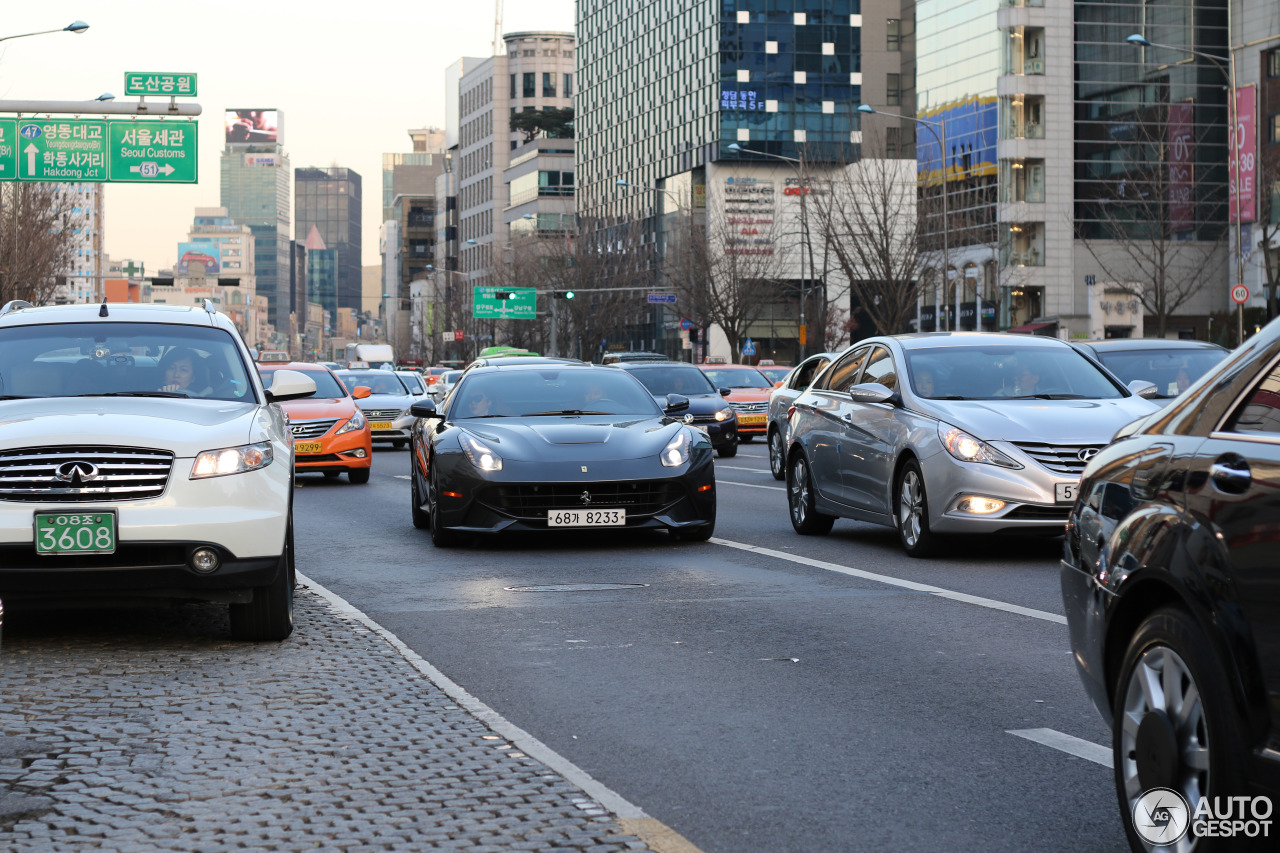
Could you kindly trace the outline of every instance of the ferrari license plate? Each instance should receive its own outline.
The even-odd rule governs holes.
[[[738,415],[738,424],[744,426],[757,426],[765,424],[767,416],[763,414],[747,414],[743,415]]]
[[[603,510],[553,510],[547,512],[548,527],[602,527],[625,526],[626,518],[626,509],[605,509]]]
[[[322,442],[318,441],[298,441],[294,444],[296,453],[305,454],[320,453],[322,450]]]
[[[393,428],[392,422],[370,422],[369,427],[370,425],[371,430],[389,430]]]
[[[38,512],[34,514],[35,545],[37,554],[66,554],[113,553],[116,547],[117,535],[117,523],[116,514],[114,510],[85,513],[67,512]]]
[[[1079,482],[1073,483],[1059,483],[1055,484],[1055,501],[1058,503],[1074,503],[1079,493]]]

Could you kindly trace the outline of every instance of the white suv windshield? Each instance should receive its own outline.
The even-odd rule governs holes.
[[[257,402],[235,339],[224,330],[190,325],[110,322],[27,325],[0,329],[0,399],[30,397],[109,396],[167,396]]]

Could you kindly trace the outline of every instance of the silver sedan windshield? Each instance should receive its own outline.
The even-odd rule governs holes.
[[[917,396],[929,399],[960,400],[1012,399],[1116,399],[1126,395],[1086,358],[1068,347],[964,346],[907,350],[907,369],[912,389]]]

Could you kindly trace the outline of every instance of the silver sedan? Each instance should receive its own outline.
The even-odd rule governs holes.
[[[1062,340],[1023,335],[945,333],[872,338],[855,344],[829,365],[793,404],[786,450],[786,477],[790,518],[797,533],[827,534],[838,516],[896,527],[907,554],[924,557],[937,548],[939,533],[1062,533],[1085,465],[1121,427],[1159,408],[1144,396],[1156,392],[1152,384],[1138,381],[1125,388]]]
[[[371,387],[372,394],[358,403],[370,426],[373,442],[390,442],[396,449],[404,446],[409,442],[411,428],[415,419],[409,412],[410,406],[419,398],[410,392],[401,378],[394,371],[378,369],[339,370],[337,374],[348,388],[360,385]]]

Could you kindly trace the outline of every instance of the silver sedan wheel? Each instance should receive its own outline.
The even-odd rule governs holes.
[[[797,456],[792,465],[791,479],[788,485],[790,493],[790,506],[795,526],[802,527],[805,523],[810,497],[810,480],[807,463],[803,456]]]
[[[780,430],[775,430],[770,434],[769,443],[769,459],[771,472],[776,479],[783,479],[785,472],[785,461],[782,434]]]
[[[1193,806],[1209,788],[1210,747],[1207,725],[1200,691],[1185,661],[1168,646],[1156,645],[1144,652],[1132,670],[1126,687],[1120,731],[1121,776],[1131,811],[1144,792],[1137,759],[1140,741],[1139,732],[1144,727],[1161,729],[1172,735],[1171,747],[1177,752],[1179,776],[1173,787]],[[1189,831],[1174,845],[1158,848],[1169,853],[1182,853],[1191,849],[1197,839]]]
[[[908,548],[914,548],[918,543],[921,535],[924,507],[922,482],[917,472],[913,469],[906,472],[901,485],[899,497],[899,525],[904,541]]]

